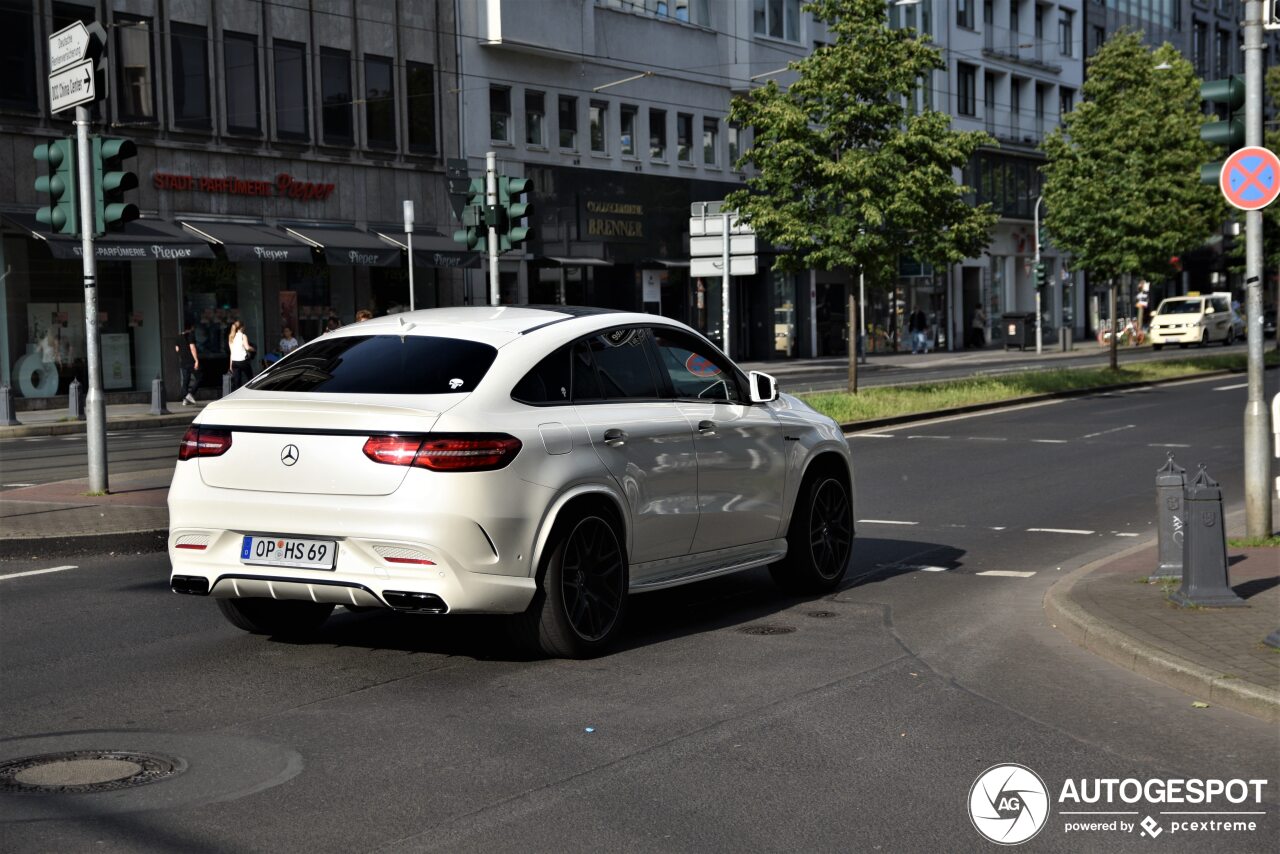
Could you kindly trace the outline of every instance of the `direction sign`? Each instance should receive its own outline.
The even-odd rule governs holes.
[[[720,278],[724,273],[722,257],[695,257],[691,259],[690,273],[691,277]],[[731,256],[729,274],[733,276],[754,276],[757,272],[757,256]]]
[[[723,233],[723,215],[718,215],[705,217],[697,216],[691,217],[689,221],[690,235],[693,237],[709,235],[719,235]],[[730,215],[730,234],[750,234],[754,233],[749,226],[737,219],[736,215]]]
[[[90,34],[84,23],[78,21],[52,34],[48,39],[50,63],[49,70],[51,74],[86,57],[90,46]]]
[[[1269,149],[1253,146],[1239,149],[1230,155],[1223,164],[1219,179],[1220,189],[1229,203],[1242,210],[1258,210],[1267,206],[1280,195],[1280,159]]]
[[[704,256],[711,256],[720,257],[723,253],[723,236],[719,235],[690,237],[690,254],[695,257]],[[730,245],[729,250],[732,255],[753,255],[756,251],[756,236],[752,234],[738,235],[733,233],[730,237]]]
[[[50,110],[54,113],[89,102],[96,100],[93,67],[95,62],[91,59],[87,59],[49,75]]]

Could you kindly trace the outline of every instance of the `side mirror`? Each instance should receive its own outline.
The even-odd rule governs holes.
[[[774,377],[766,373],[751,370],[748,375],[750,399],[752,403],[770,402],[777,399],[777,383]]]

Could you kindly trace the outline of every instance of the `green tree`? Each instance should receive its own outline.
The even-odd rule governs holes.
[[[1199,182],[1199,165],[1213,158],[1210,146],[1198,138],[1204,118],[1200,111],[1199,84],[1191,64],[1167,42],[1152,52],[1135,31],[1119,31],[1100,48],[1087,65],[1082,101],[1045,140],[1045,225],[1056,245],[1072,254],[1074,266],[1108,282],[1113,290],[1121,277],[1138,276],[1159,280],[1170,273],[1170,258],[1202,245],[1221,223],[1225,210],[1220,194]],[[1116,335],[1112,335],[1111,366],[1116,367]]]
[[[756,168],[746,187],[725,199],[762,237],[780,248],[775,268],[793,271],[808,269],[862,271],[872,285],[894,280],[900,255],[942,267],[981,252],[998,217],[986,206],[970,206],[954,176],[979,146],[995,142],[984,133],[953,131],[947,114],[929,109],[914,112],[908,108],[926,74],[945,67],[938,50],[913,30],[888,28],[885,0],[815,0],[804,8],[825,23],[834,42],[789,65],[800,78],[784,89],[774,81],[732,101],[730,120],[753,129],[752,141],[739,162]],[[857,390],[854,322],[850,317],[850,391]]]

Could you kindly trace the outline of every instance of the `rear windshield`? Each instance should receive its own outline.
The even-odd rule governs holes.
[[[249,383],[248,388],[264,391],[422,395],[430,394],[465,393],[475,389],[496,357],[496,348],[483,343],[449,338],[418,336],[379,335],[327,337],[314,341],[288,355]]]
[[[1199,314],[1202,310],[1202,301],[1198,299],[1188,300],[1165,301],[1159,307],[1159,314],[1163,315],[1176,314]]]

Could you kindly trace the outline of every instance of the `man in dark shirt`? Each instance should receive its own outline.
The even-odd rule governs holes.
[[[195,404],[194,391],[198,389],[202,376],[193,328],[194,324],[189,319],[185,324],[183,331],[176,340],[174,349],[178,354],[180,365],[181,389],[184,395],[182,402],[184,406]]]

